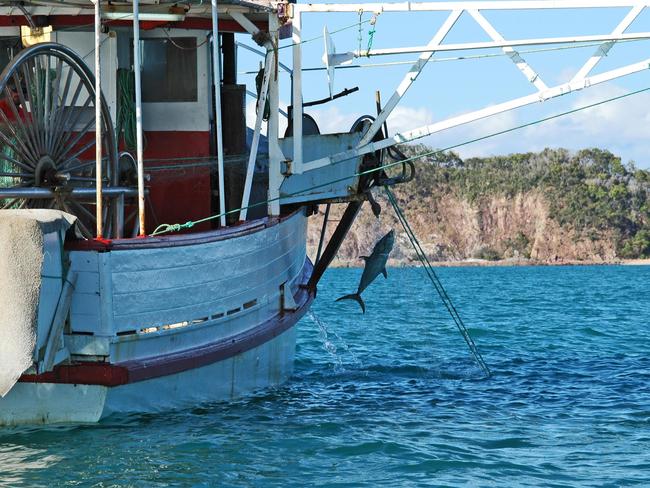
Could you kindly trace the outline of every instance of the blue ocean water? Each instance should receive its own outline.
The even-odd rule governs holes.
[[[420,269],[390,269],[388,281],[380,277],[364,294],[368,311],[364,316],[355,302],[333,302],[337,297],[355,290],[361,270],[328,270],[311,315],[300,323],[295,376],[286,385],[237,402],[202,405],[188,411],[110,418],[95,426],[0,430],[0,486],[13,486],[402,486],[650,486],[650,267],[590,266],[581,267],[443,268],[438,272],[494,375],[485,379]]]

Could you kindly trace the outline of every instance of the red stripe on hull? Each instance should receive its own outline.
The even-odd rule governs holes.
[[[29,383],[49,383],[82,384],[108,386],[118,386],[129,382],[129,373],[127,369],[123,367],[107,363],[82,363],[84,364],[64,365],[55,367],[53,371],[46,373],[35,375],[23,374],[19,381]]]

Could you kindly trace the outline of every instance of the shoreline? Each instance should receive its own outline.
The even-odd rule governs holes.
[[[506,267],[529,266],[611,266],[615,265],[624,266],[650,266],[650,259],[620,259],[608,261],[592,260],[573,260],[541,261],[522,259],[487,260],[475,259],[466,259],[468,260],[450,261],[431,261],[432,267]],[[333,268],[363,268],[363,262],[355,260],[335,260],[329,266]],[[419,261],[410,261],[388,259],[387,267],[395,268],[412,267],[420,267]]]

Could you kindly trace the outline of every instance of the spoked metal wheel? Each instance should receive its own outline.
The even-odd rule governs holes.
[[[82,233],[89,238],[93,236],[96,223],[95,178],[96,167],[95,106],[94,76],[82,59],[67,47],[54,43],[42,43],[21,51],[0,74],[0,209],[17,208],[50,208],[63,210],[77,216]],[[110,187],[115,186],[117,157],[113,128],[107,104],[102,95],[102,185],[106,190],[103,220],[110,222]]]

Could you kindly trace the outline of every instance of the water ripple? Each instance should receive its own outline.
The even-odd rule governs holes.
[[[333,300],[355,286],[359,270],[331,270],[310,316],[301,322],[294,378],[288,384],[236,402],[199,405],[189,410],[152,415],[112,417],[92,426],[0,430],[0,486],[119,486],[150,487],[187,486],[559,486],[646,486],[650,467],[650,369],[647,326],[650,321],[650,267],[531,267],[523,268],[444,268],[439,273],[494,374],[486,380],[445,312],[416,269],[391,270],[389,280],[379,279],[363,294],[369,311],[363,316],[353,304]]]

